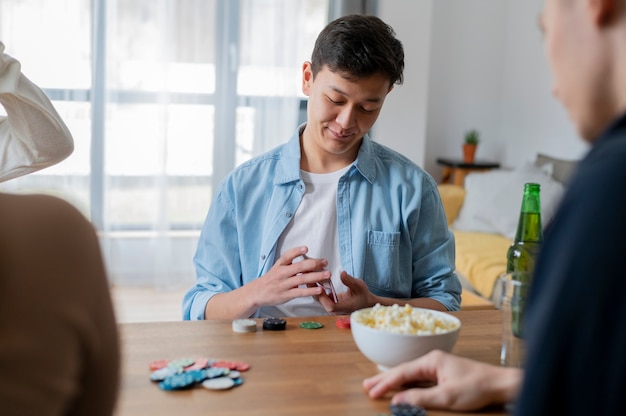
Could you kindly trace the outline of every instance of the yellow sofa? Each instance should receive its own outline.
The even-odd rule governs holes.
[[[457,273],[464,286],[464,295],[468,293],[475,293],[486,299],[491,299],[493,288],[498,277],[506,271],[506,252],[513,241],[501,235],[481,232],[461,231],[451,229],[455,236],[456,252],[456,263]],[[438,185],[449,227],[453,224],[459,213],[464,201],[466,192],[464,188],[450,184],[442,184]]]

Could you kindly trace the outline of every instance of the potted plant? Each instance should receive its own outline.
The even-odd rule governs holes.
[[[479,137],[480,135],[478,131],[473,129],[466,132],[464,137],[463,152],[463,161],[466,163],[473,163],[475,158],[476,149],[479,142]]]

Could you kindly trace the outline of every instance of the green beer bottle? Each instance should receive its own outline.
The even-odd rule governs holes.
[[[518,225],[514,241],[508,250],[507,255],[507,272],[521,272],[515,276],[529,280],[533,274],[536,260],[543,238],[541,218],[540,191],[540,185],[535,183],[525,183],[524,190]],[[510,306],[513,308],[513,316],[512,329],[514,334],[519,337],[522,337],[523,316],[523,311],[527,294],[527,285],[520,289],[520,293],[515,294],[518,300],[515,304]],[[530,280],[524,283],[530,283]]]

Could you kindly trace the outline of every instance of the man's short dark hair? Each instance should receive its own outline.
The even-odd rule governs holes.
[[[402,43],[397,39],[393,28],[377,17],[364,15],[347,15],[339,18],[329,23],[320,33],[316,41],[311,58],[313,74],[314,78],[325,65],[333,72],[339,73],[344,77],[357,79],[371,76],[380,72],[390,79],[390,85],[403,83],[404,55]]]

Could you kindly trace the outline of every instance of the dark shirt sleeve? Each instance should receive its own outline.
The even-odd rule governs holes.
[[[526,331],[528,351],[524,383],[516,408],[516,415],[565,414],[569,415],[622,414],[626,411],[626,330],[626,270],[624,266],[626,229],[626,134],[623,129],[597,143],[580,165],[553,221],[546,231],[544,244],[539,258],[527,309]]]

